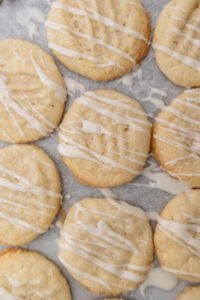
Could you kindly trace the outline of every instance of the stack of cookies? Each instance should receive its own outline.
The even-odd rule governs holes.
[[[119,297],[120,293],[127,293],[134,290],[144,282],[149,270],[154,266],[154,247],[162,269],[179,278],[196,283],[200,283],[200,97],[200,0],[172,0],[163,9],[157,23],[153,40],[153,46],[157,63],[162,72],[175,84],[187,88],[157,115],[153,126],[139,102],[115,90],[103,89],[88,91],[74,100],[72,104],[65,114],[59,129],[58,153],[73,175],[81,184],[102,189],[115,187],[129,183],[142,172],[151,151],[162,167],[170,176],[191,185],[191,191],[178,195],[169,202],[160,214],[154,213],[157,223],[155,233],[153,238],[149,217],[141,208],[116,200],[111,197],[78,199],[69,210],[63,224],[58,244],[59,250],[59,260],[64,267],[81,285],[94,294]],[[67,96],[67,91],[61,74],[51,56],[35,44],[20,39],[5,39],[0,42],[0,138],[3,142],[16,144],[3,147],[0,152],[0,244],[7,246],[23,246],[48,231],[62,205],[62,190],[60,177],[56,166],[47,153],[37,146],[28,143],[50,136],[61,121]],[[48,46],[59,61],[66,67],[72,71],[96,81],[106,81],[113,80],[138,68],[141,61],[148,53],[151,37],[150,17],[140,0],[58,0],[53,3],[46,23]],[[56,300],[72,299],[68,283],[57,267],[41,254],[15,247],[6,249],[0,253],[0,299],[20,300],[24,299],[31,300],[45,299]],[[177,300],[200,300],[200,286],[186,288],[184,293],[178,296]]]

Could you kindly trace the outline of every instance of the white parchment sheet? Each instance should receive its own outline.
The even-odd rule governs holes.
[[[66,111],[76,97],[85,90],[104,89],[115,89],[132,97],[140,102],[146,112],[155,117],[162,106],[167,104],[181,92],[182,88],[176,86],[163,75],[158,68],[151,48],[148,55],[143,61],[139,69],[135,72],[123,78],[105,83],[97,83],[71,72],[63,66],[54,58],[66,80],[70,94],[67,104]],[[0,39],[9,38],[18,38],[28,40],[33,42],[40,46],[49,53],[44,22],[50,8],[49,4],[53,0],[4,0],[0,7]],[[129,203],[140,207],[148,211],[155,211],[160,212],[166,203],[175,196],[157,188],[153,188],[148,178],[144,176],[140,176],[130,184],[112,189],[117,195],[119,200],[123,200]],[[84,186],[77,182],[59,157],[57,150],[57,131],[51,137],[45,138],[35,143],[46,151],[55,161],[61,175],[63,190],[64,207],[67,211],[72,204],[80,199],[87,197],[102,197],[101,192],[97,189]],[[59,230],[56,226],[52,226],[49,231],[24,247],[25,248],[38,251],[42,253],[58,265],[68,280],[72,290],[73,300],[89,300],[102,298],[104,297],[92,294],[86,291],[80,284],[76,282],[62,266],[58,259],[58,255],[57,240],[59,236]],[[147,289],[146,300],[175,300],[178,294],[183,291],[185,285],[190,284],[180,280],[176,288],[169,292],[151,287]],[[168,0],[142,0],[146,9],[151,13],[152,26],[154,26],[161,10]],[[141,295],[137,290],[123,296],[125,300],[140,300],[144,299]],[[148,166],[148,172],[152,172],[155,168],[156,164],[152,157]],[[0,142],[0,147],[4,147],[6,143]],[[68,194],[72,195],[70,199],[64,196]],[[0,245],[0,249],[5,248]]]

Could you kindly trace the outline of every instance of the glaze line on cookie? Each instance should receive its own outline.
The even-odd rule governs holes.
[[[122,69],[123,67],[116,62],[112,61],[112,60],[107,63],[108,64],[103,64],[103,62],[101,60],[97,59],[90,55],[83,53],[71,50],[54,43],[50,42],[48,44],[50,48],[63,55],[75,58],[84,58],[90,61],[98,63],[96,66],[99,67],[112,66],[116,66]]]
[[[186,65],[191,67],[199,72],[200,72],[200,61],[199,61],[188,56],[186,56],[165,46],[160,45],[157,43],[153,43],[153,48],[161,51],[168,54],[169,55],[185,64]]]
[[[30,55],[32,63],[37,73],[39,78],[40,78],[40,81],[50,89],[52,89],[55,93],[56,99],[59,101],[64,102],[66,101],[67,93],[66,89],[64,88],[56,82],[51,79],[45,74],[44,73],[40,67],[35,60],[33,56],[33,52],[31,49]]]
[[[101,15],[95,10],[88,7],[84,4],[83,5],[84,10],[78,9],[80,8],[75,8],[69,5],[62,3],[58,2],[54,2],[52,5],[53,8],[61,9],[72,14],[81,16],[85,16],[91,19],[96,20],[102,23],[107,26],[111,27],[128,35],[131,35],[140,39],[146,43],[147,44],[149,44],[149,42],[146,37],[141,34],[138,32],[132,29],[121,25],[115,22],[108,18]]]
[[[133,66],[136,66],[136,62],[130,55],[123,51],[107,43],[102,39],[98,39],[93,37],[93,36],[80,32],[74,29],[69,26],[62,24],[61,24],[47,20],[46,25],[48,27],[52,29],[57,30],[63,33],[65,33],[66,32],[61,30],[64,29],[66,29],[76,35],[84,38],[89,40],[95,44],[100,45],[101,45],[112,51],[116,52],[133,63]],[[57,49],[58,49],[57,47],[55,48],[55,44],[51,43],[50,43],[49,47],[56,50]],[[63,54],[64,54],[64,52],[60,53]],[[87,59],[89,58],[87,57],[86,57]],[[97,62],[99,62],[98,60]]]

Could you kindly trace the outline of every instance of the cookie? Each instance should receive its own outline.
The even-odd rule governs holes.
[[[183,293],[179,295],[177,299],[175,300],[196,300],[200,299],[200,286],[190,286],[192,287],[187,287]]]
[[[60,0],[53,3],[46,24],[49,47],[58,59],[63,64],[72,71],[97,81],[107,81],[123,75],[133,70],[147,54],[149,46],[150,36],[150,19],[149,14],[144,8],[139,0],[116,0],[112,1],[102,0],[80,0],[76,1],[68,0]]]
[[[19,300],[25,299],[28,300],[39,300],[43,299],[60,300],[66,299],[67,300],[71,300],[70,289],[66,280],[57,267],[57,266],[42,255],[36,252],[23,250],[19,248],[11,248],[0,252],[0,299]]]
[[[199,24],[200,18],[200,0],[173,0],[166,5],[161,13],[156,26],[153,43],[153,46],[157,63],[162,72],[171,80],[176,84],[187,87],[200,87],[200,53],[199,49],[200,45],[200,28]]]
[[[158,223],[156,227],[156,231],[154,236],[155,248],[157,256],[163,269],[182,279],[195,282],[200,282],[200,248],[199,231],[200,209],[199,201],[200,197],[200,190],[190,190],[189,192],[180,194],[171,200],[163,210],[158,218]]]
[[[130,181],[138,175],[141,171],[146,162],[149,153],[151,133],[151,126],[146,114],[141,107],[138,102],[118,92],[111,90],[100,90],[96,91],[88,92],[75,100],[63,120],[59,134],[59,145],[58,150],[64,161],[77,179],[83,184],[101,188],[112,187],[124,184]]]
[[[36,238],[41,234],[47,231],[54,219],[57,213],[61,203],[61,185],[59,175],[55,165],[46,153],[41,149],[32,145],[15,145],[0,149],[0,244],[9,245],[21,245],[27,243]]]
[[[152,231],[147,217],[143,210],[137,207],[132,206],[127,203],[103,198],[105,199],[84,199],[73,205],[69,212],[63,225],[59,242],[59,258],[61,262],[75,279],[81,283],[88,290],[93,293],[115,296],[123,292],[128,292],[134,289],[143,282],[149,269],[152,267],[153,257]]]
[[[165,107],[157,117],[153,128],[152,151],[154,155],[158,160],[162,167],[172,176],[178,179],[188,182],[193,187],[200,187],[200,127],[200,89],[191,89],[186,91],[173,100],[169,106]]]
[[[64,108],[64,103],[66,99],[66,91],[64,82],[58,69],[50,55],[36,45],[26,41],[15,39],[7,39],[0,41],[0,139],[6,142],[13,143],[24,143],[34,141],[47,136],[56,128],[62,116]]]

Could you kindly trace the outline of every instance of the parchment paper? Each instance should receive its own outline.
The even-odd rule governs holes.
[[[148,96],[152,87],[161,89],[167,93],[169,97],[157,97],[164,100],[167,105],[177,95],[181,92],[182,88],[176,86],[167,79],[159,70],[155,61],[152,48],[147,57],[144,59],[140,68],[140,76],[136,74],[132,74],[133,82],[132,86],[123,85],[123,80],[117,80],[106,83],[97,83],[71,72],[63,66],[54,58],[64,76],[74,79],[85,85],[86,90],[103,89],[115,89],[128,95],[138,100]],[[30,38],[26,25],[20,25],[16,20],[16,13],[28,7],[32,8],[37,6],[47,16],[50,7],[47,0],[5,0],[0,6],[0,39],[9,38],[18,38],[28,40],[33,42],[40,46],[45,50],[50,53],[48,48],[44,23],[37,23],[39,27],[39,37]],[[75,202],[85,197],[103,197],[98,189],[84,186],[77,182],[59,157],[57,150],[57,131],[52,136],[33,143],[46,150],[56,163],[61,175],[64,196],[68,194],[72,195],[71,199],[64,198],[64,206],[66,210]],[[52,226],[49,231],[30,243],[24,246],[24,248],[38,251],[42,253],[58,265],[67,279],[71,287],[73,300],[89,300],[103,298],[88,292],[76,282],[62,266],[58,259],[58,255],[57,240],[59,236],[59,230],[56,226]],[[118,200],[123,200],[149,211],[155,210],[159,212],[173,196],[163,191],[146,187],[129,185],[125,185],[112,190],[118,195]],[[154,288],[148,288],[146,298],[148,300],[167,300],[176,299],[176,297],[184,288],[187,283],[183,281],[179,281],[178,285],[173,291],[167,292]],[[143,0],[144,7],[151,12],[152,27],[154,26],[161,10],[168,0]],[[150,113],[156,116],[159,110],[150,102],[141,102],[146,112]],[[123,296],[127,300],[139,300],[143,299],[138,290],[137,290]],[[75,97],[68,97],[66,111]],[[143,177],[139,176],[134,182],[140,183],[145,181]],[[6,143],[0,142],[0,147],[4,147]],[[6,248],[1,246],[0,249]]]

